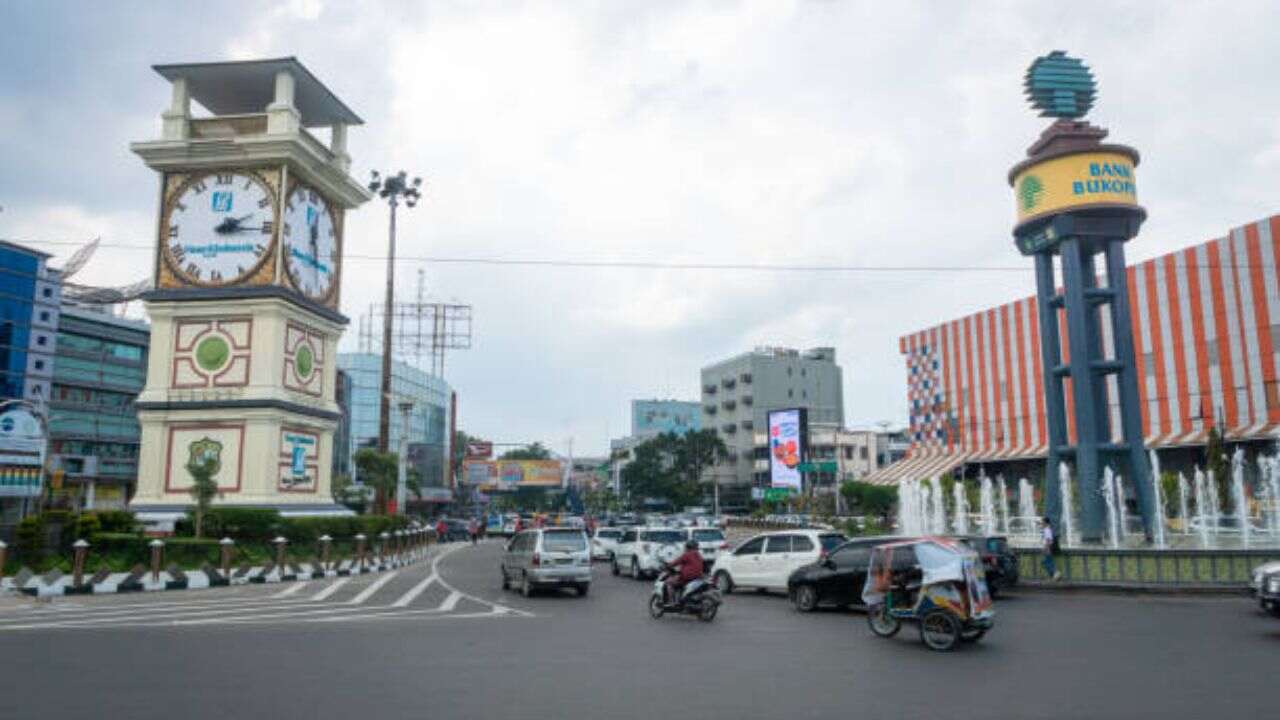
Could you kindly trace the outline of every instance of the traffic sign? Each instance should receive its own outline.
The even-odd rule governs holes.
[[[826,461],[822,462],[807,462],[801,463],[797,466],[800,472],[804,473],[823,472],[831,472],[833,473],[838,471],[838,463],[834,461]]]

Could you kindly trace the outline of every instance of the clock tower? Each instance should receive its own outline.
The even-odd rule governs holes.
[[[348,175],[347,128],[363,122],[294,57],[259,61],[165,65],[153,68],[172,85],[172,103],[162,114],[162,137],[130,146],[160,176],[153,278],[155,289],[143,297],[153,326],[146,386],[136,402],[142,433],[138,488],[130,506],[143,520],[162,529],[183,516],[192,503],[187,465],[194,460],[212,463],[219,492],[215,506],[272,507],[289,516],[347,513],[330,499],[331,461],[338,410],[334,394],[336,347],[347,320],[339,311],[345,213],[370,198],[368,192]],[[316,127],[330,130],[327,145],[311,133]],[[209,116],[192,116],[192,100],[210,112]]]

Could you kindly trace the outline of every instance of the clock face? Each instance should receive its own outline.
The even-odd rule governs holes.
[[[329,205],[321,195],[309,187],[297,185],[287,197],[282,219],[282,241],[284,245],[286,270],[295,288],[313,300],[326,298],[333,288],[338,260],[338,247],[334,217]]]
[[[255,174],[227,171],[191,177],[168,203],[162,225],[162,244],[169,266],[182,278],[194,284],[209,286],[231,284],[247,277],[265,260],[274,236],[275,206],[272,190]]]

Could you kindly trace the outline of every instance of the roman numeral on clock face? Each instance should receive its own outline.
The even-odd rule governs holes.
[[[222,279],[222,274],[216,270],[212,270],[210,276],[210,280],[214,282],[220,282]]]
[[[216,177],[216,184],[221,185],[230,185],[233,180],[233,174],[218,174]]]
[[[186,273],[192,276],[192,277],[199,278],[201,274],[200,268],[194,263],[188,263],[185,269]]]
[[[171,252],[174,258],[180,263],[185,259],[185,248],[181,245],[175,245],[171,247]]]
[[[178,237],[179,231],[179,226],[175,224],[169,227],[168,236],[170,238],[174,238]]]
[[[192,184],[191,188],[195,193],[199,194],[204,192],[207,188],[203,180],[199,180]]]
[[[254,248],[254,252],[256,256],[260,256],[265,253],[265,246],[261,244],[255,244]]]
[[[258,207],[263,209],[267,208],[270,204],[270,199],[266,197],[262,197],[258,202]]]
[[[270,235],[273,231],[273,225],[272,221],[264,220],[261,227],[261,231],[263,235]]]

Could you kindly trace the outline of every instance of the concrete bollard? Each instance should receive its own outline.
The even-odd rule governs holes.
[[[83,579],[84,567],[88,549],[90,544],[82,538],[73,543],[73,587],[79,588],[83,583]]]
[[[223,578],[230,579],[230,569],[232,554],[234,546],[234,540],[228,537],[224,537],[219,541],[220,549],[220,571]]]
[[[7,545],[4,541],[0,540],[0,577],[3,577],[4,572],[3,570],[7,557]]]
[[[152,582],[159,582],[159,575],[163,560],[163,551],[165,544],[161,539],[154,539],[149,544],[151,555],[151,574]]]
[[[386,562],[387,545],[390,538],[390,532],[384,531],[378,535],[380,540],[378,553],[379,559],[379,565],[384,565]]]
[[[288,540],[282,536],[278,536],[272,541],[276,546],[276,553],[275,562],[278,575],[283,576],[285,573],[285,551]]]
[[[320,551],[320,563],[322,571],[326,572],[330,569],[329,564],[330,550],[332,539],[328,534],[320,536],[319,541],[321,546]]]
[[[363,533],[359,533],[355,536],[356,546],[356,556],[357,572],[363,572],[365,561],[365,546],[367,538]]]

